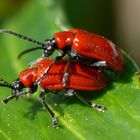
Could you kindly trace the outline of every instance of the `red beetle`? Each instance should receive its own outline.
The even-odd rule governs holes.
[[[36,44],[40,45],[40,47],[29,49],[25,51],[24,51],[18,56],[20,57],[24,54],[31,51],[39,49],[43,49],[44,50],[44,54],[46,57],[50,56],[57,48],[57,50],[61,50],[62,54],[61,56],[56,57],[56,59],[51,63],[55,63],[55,60],[61,59],[67,54],[72,58],[78,60],[82,58],[85,62],[91,62],[93,63],[92,66],[98,66],[96,67],[102,66],[106,66],[110,68],[119,72],[123,72],[124,70],[124,61],[120,50],[114,43],[107,39],[98,35],[91,33],[88,32],[84,30],[78,29],[72,29],[68,31],[60,32],[54,34],[53,39],[48,39],[44,42],[42,43],[40,42],[27,37],[8,30],[2,29],[0,32],[3,32],[11,34],[24,39],[32,42]]]
[[[8,87],[12,89],[12,95],[8,97],[4,100],[3,101],[5,104],[10,100],[14,98],[18,98],[20,96],[24,94],[32,94],[36,91],[38,86],[40,86],[42,90],[41,94],[39,95],[40,99],[40,100],[43,105],[51,115],[53,121],[53,125],[56,126],[58,125],[55,115],[48,106],[45,100],[45,95],[47,90],[54,91],[62,91],[62,88],[65,92],[66,90],[65,95],[74,95],[82,101],[88,105],[98,110],[99,111],[104,111],[104,106],[95,104],[88,101],[81,97],[75,90],[99,90],[104,88],[107,84],[107,83],[106,79],[102,73],[97,70],[93,69],[90,67],[73,62],[70,62],[65,60],[61,60],[53,64],[53,65],[48,72],[45,78],[43,79],[39,82],[37,82],[51,63],[54,61],[45,59],[38,62],[33,66],[27,69],[26,69],[19,74],[19,78],[12,83],[14,84],[10,84],[5,81],[6,80],[0,79],[0,86],[3,86]],[[69,66],[70,68],[68,74],[68,78],[65,84],[63,82],[63,76],[64,76],[67,69],[68,63],[70,63]],[[26,91],[21,91],[25,88],[29,89]]]

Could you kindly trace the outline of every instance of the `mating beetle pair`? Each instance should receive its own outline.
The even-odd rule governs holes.
[[[104,111],[104,106],[95,104],[88,101],[84,99],[78,94],[73,90],[99,90],[104,88],[107,84],[105,76],[97,69],[100,67],[105,67],[110,68],[119,72],[124,72],[124,63],[122,55],[120,49],[116,47],[116,45],[107,39],[95,34],[90,33],[86,31],[78,29],[73,29],[69,31],[61,32],[54,34],[53,39],[48,39],[42,43],[25,36],[15,33],[15,32],[3,29],[0,32],[3,32],[11,34],[23,39],[30,41],[41,46],[23,51],[19,56],[20,58],[24,54],[31,51],[39,49],[44,49],[44,57],[49,57],[56,49],[62,51],[61,56],[57,56],[54,60],[44,59],[39,61],[33,66],[21,72],[18,79],[13,82],[13,84],[8,84],[5,80],[1,79],[0,85],[8,87],[12,89],[12,95],[6,98],[3,102],[6,103],[10,100],[14,98],[18,98],[20,96],[24,94],[30,94],[34,93],[37,89],[38,84],[42,89],[42,91],[39,97],[41,102],[49,112],[52,118],[54,126],[57,126],[57,120],[54,114],[50,109],[45,101],[45,90],[56,90],[61,91],[59,90],[65,89],[65,95],[74,95],[82,101],[88,105],[100,111]],[[62,59],[66,54],[72,58],[68,61]],[[22,92],[22,88],[30,88],[26,92]]]

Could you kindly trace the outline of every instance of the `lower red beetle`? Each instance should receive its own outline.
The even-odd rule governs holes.
[[[2,79],[0,79],[0,86],[4,86],[12,89],[12,95],[3,100],[4,103],[7,104],[9,100],[20,97],[21,95],[28,94],[32,94],[36,91],[38,86],[40,86],[42,90],[42,91],[39,96],[40,101],[52,117],[53,124],[55,127],[58,126],[58,122],[56,117],[55,116],[55,115],[48,106],[45,100],[45,96],[48,90],[53,91],[62,91],[63,88],[65,90],[64,94],[69,96],[74,95],[79,99],[85,103],[93,108],[94,108],[99,111],[104,111],[104,106],[95,104],[88,101],[79,95],[75,90],[99,90],[104,88],[107,84],[107,83],[106,79],[102,73],[97,70],[93,69],[92,68],[87,66],[81,65],[77,63],[64,60],[61,60],[53,64],[53,65],[49,70],[46,76],[42,78],[42,76],[53,60],[41,60],[29,68],[24,70],[25,71],[20,72],[18,79],[16,80],[11,84]],[[21,91],[25,88],[27,88],[27,91]],[[57,92],[58,94],[61,92]],[[67,75],[66,77],[64,76]]]

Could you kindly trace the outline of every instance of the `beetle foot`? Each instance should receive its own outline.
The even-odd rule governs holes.
[[[91,106],[95,109],[101,112],[104,112],[105,108],[106,107],[102,105],[98,105],[94,103],[93,102]]]
[[[53,117],[52,122],[53,120],[53,127],[58,128],[58,121],[56,117]]]
[[[11,99],[16,98],[17,98],[16,94],[13,94],[9,96],[1,102],[5,103],[3,104],[7,104]]]
[[[73,96],[74,96],[75,91],[72,89],[68,89],[65,94],[65,96],[70,96],[68,97]]]
[[[2,101],[2,103],[7,104],[9,100],[7,99],[6,99]]]

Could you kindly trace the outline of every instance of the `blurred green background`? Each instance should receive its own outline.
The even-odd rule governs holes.
[[[0,104],[0,140],[28,140],[26,139],[35,140],[59,140],[57,139],[65,140],[109,140],[107,139],[116,140],[139,140],[140,136],[140,112],[139,108],[140,104],[140,76],[135,74],[139,69],[133,60],[124,54],[126,68],[124,73],[120,74],[116,73],[111,73],[112,82],[102,91],[81,92],[83,96],[90,100],[100,104],[103,104],[108,108],[104,113],[98,112],[84,105],[73,97],[69,98],[49,94],[46,99],[58,118],[61,125],[59,129],[54,129],[51,125],[51,120],[49,116],[42,107],[38,101],[38,95],[37,93],[28,98],[22,99],[17,102],[14,100],[7,105]],[[123,49],[127,51],[136,60],[137,64],[140,64],[138,57],[139,53],[139,46],[140,42],[139,35],[139,6],[139,2],[123,0],[105,0],[107,1],[99,0],[0,0],[0,28],[6,28],[31,37],[40,41],[43,41],[47,38],[51,38],[55,32],[57,32],[71,28],[83,28],[91,32],[94,32],[110,39]],[[16,79],[19,72],[27,67],[27,64],[41,56],[42,51],[37,51],[24,56],[21,60],[17,60],[17,56],[21,51],[36,46],[33,44],[6,34],[0,34],[0,77],[10,82],[14,79]],[[0,101],[10,94],[9,90],[5,88],[0,88]]]

